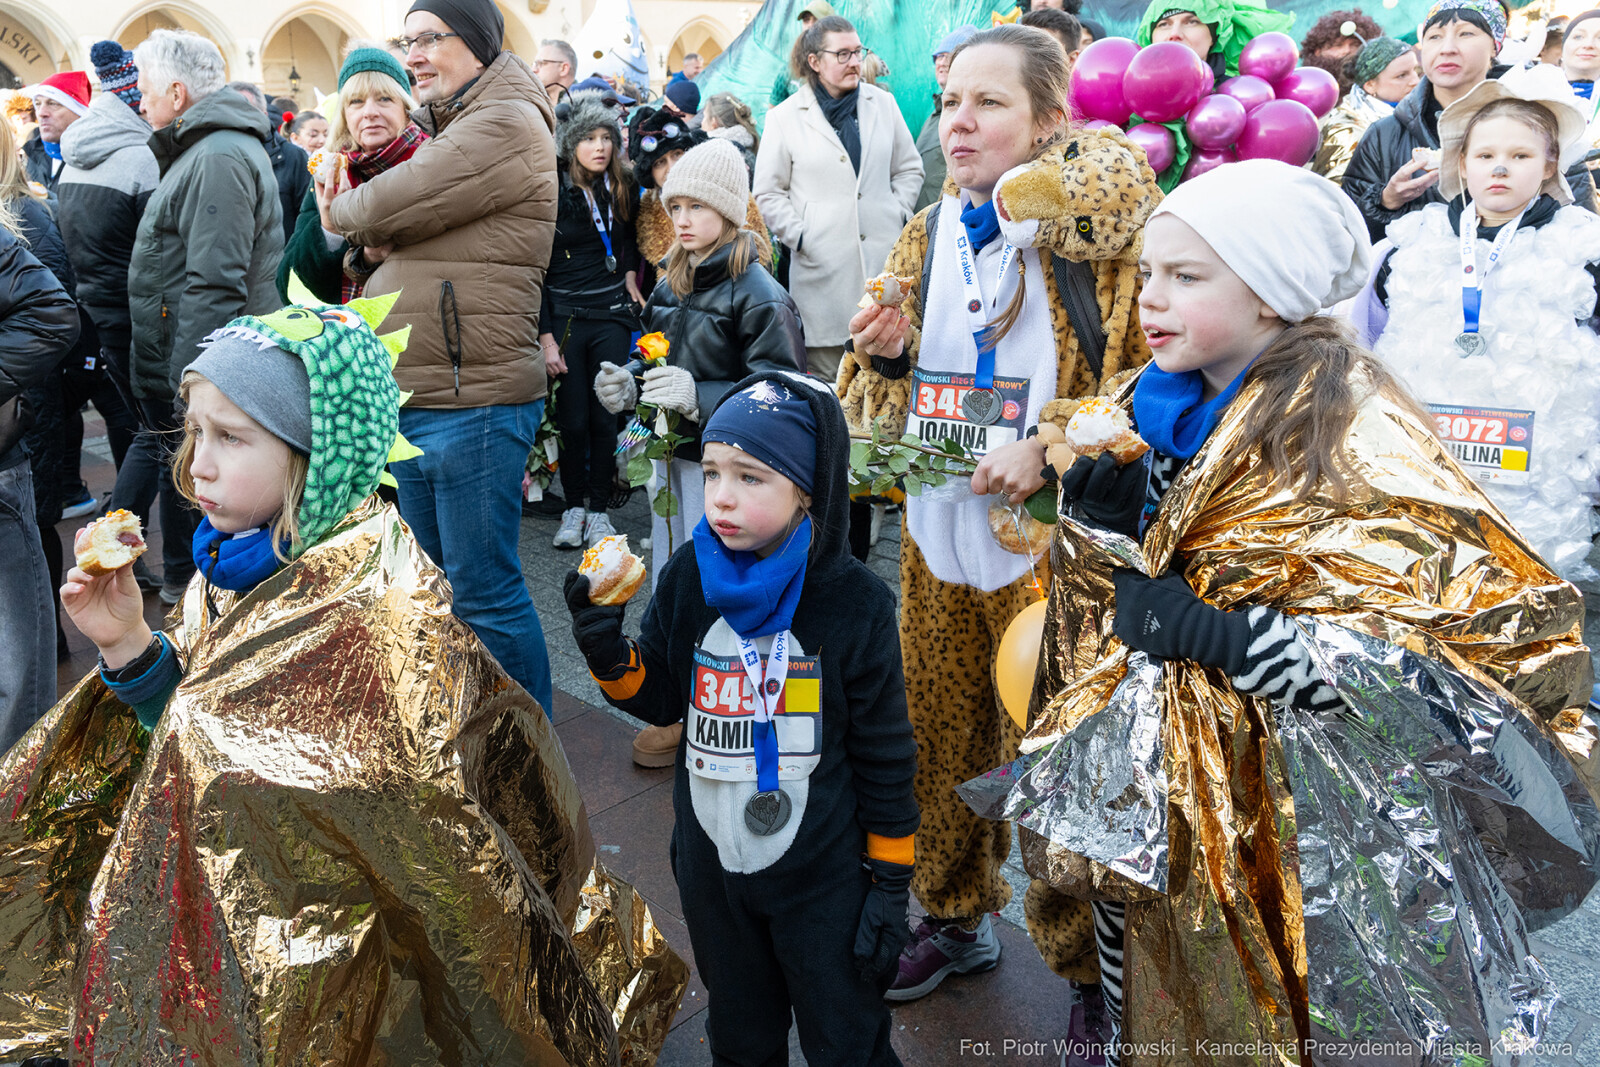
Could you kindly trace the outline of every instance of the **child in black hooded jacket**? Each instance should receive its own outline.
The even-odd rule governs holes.
[[[685,721],[674,791],[676,822],[670,850],[695,956],[710,996],[707,1031],[717,1063],[754,1064],[782,1060],[793,1010],[807,1060],[812,1065],[899,1064],[889,1042],[889,1014],[881,998],[909,935],[905,920],[918,811],[912,791],[916,749],[905,707],[894,599],[882,582],[847,552],[847,429],[837,401],[823,386],[797,374],[770,372],[748,377],[726,396],[702,430],[706,517],[666,565],[635,641],[622,635],[622,608],[590,605],[587,579],[571,572],[566,591],[578,645],[611,704],[655,725]]]

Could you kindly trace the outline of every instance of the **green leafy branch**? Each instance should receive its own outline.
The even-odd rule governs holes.
[[[905,434],[897,439],[885,438],[878,424],[874,422],[871,433],[851,433],[850,470],[852,486],[880,496],[900,481],[907,495],[919,497],[923,488],[943,486],[952,476],[970,477],[977,467],[978,459],[956,441],[948,438],[930,445],[914,434]]]
[[[920,496],[924,487],[941,487],[953,476],[970,478],[977,468],[980,459],[953,439],[946,438],[932,444],[909,432],[893,440],[884,437],[876,421],[870,433],[851,432],[850,475],[852,489],[863,489],[873,495],[883,495],[899,480],[908,496]],[[1057,523],[1057,484],[1050,482],[1031,495],[1024,505],[1032,517],[1045,524]]]

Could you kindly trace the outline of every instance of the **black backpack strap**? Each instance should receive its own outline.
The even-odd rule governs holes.
[[[1088,361],[1094,377],[1098,380],[1102,377],[1107,338],[1103,325],[1096,295],[1096,280],[1093,268],[1088,261],[1072,261],[1053,255],[1053,269],[1058,291],[1081,349]]]
[[[922,310],[923,320],[926,321],[928,295],[935,240],[941,201],[934,204],[925,217],[925,229],[927,240],[921,271],[919,297],[919,305]]]

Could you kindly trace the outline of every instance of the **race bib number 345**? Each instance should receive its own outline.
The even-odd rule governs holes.
[[[1457,460],[1475,480],[1486,483],[1526,484],[1532,467],[1534,412],[1517,409],[1484,408],[1458,405],[1428,404],[1429,411],[1433,415],[1438,435]]]
[[[929,444],[951,438],[975,455],[982,455],[999,447],[1019,440],[1024,433],[1028,398],[1028,380],[996,377],[993,384],[1003,403],[999,421],[987,426],[975,424],[966,419],[961,408],[962,397],[974,387],[975,374],[968,373],[928,372],[919,368],[914,371],[912,407],[906,430]]]
[[[698,648],[694,654],[694,691],[687,723],[686,759],[689,771],[703,777],[735,781],[753,781],[757,779],[752,730],[758,698],[738,657],[715,656]],[[783,691],[774,720],[778,745],[780,781],[807,778],[820,760],[821,720],[819,658],[813,657],[791,657]]]

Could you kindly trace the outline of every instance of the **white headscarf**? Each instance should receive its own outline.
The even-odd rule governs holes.
[[[1152,215],[1172,214],[1195,230],[1234,273],[1287,323],[1300,322],[1362,290],[1369,274],[1371,247],[1365,222],[1351,199],[1334,183],[1309,171],[1274,160],[1248,160],[1222,165],[1175,188]]]

